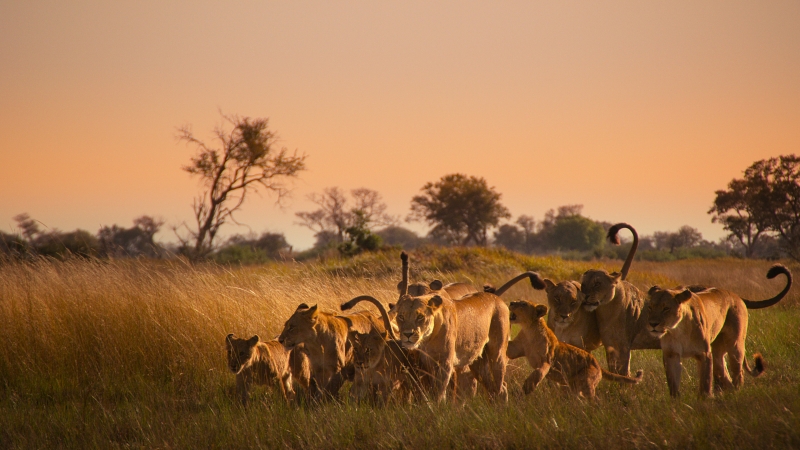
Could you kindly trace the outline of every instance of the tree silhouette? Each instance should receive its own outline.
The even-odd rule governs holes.
[[[331,242],[342,243],[350,234],[347,229],[368,231],[376,227],[396,225],[396,218],[386,213],[387,206],[377,191],[365,188],[351,189],[352,207],[344,191],[338,187],[330,187],[324,189],[321,194],[310,194],[309,199],[319,207],[317,210],[308,212],[297,212],[296,216],[301,220],[297,223],[314,231],[321,245]]]
[[[248,194],[262,188],[276,195],[279,203],[288,193],[287,179],[297,177],[300,171],[305,170],[306,155],[290,154],[286,148],[276,149],[277,135],[268,128],[268,119],[231,116],[222,117],[232,127],[229,131],[223,126],[216,127],[214,133],[220,147],[213,148],[197,138],[188,125],[179,129],[178,139],[196,147],[197,153],[183,170],[200,178],[204,191],[192,203],[197,227],[193,229],[184,225],[190,237],[183,237],[175,230],[185,252],[193,259],[205,257],[213,250],[215,238],[221,226],[229,221],[236,222],[233,214],[241,208]]]
[[[752,255],[753,249],[762,234],[767,232],[778,236],[781,249],[791,258],[800,261],[800,157],[793,154],[757,161],[745,170],[743,179],[732,179],[728,190],[718,192],[709,214],[714,214],[712,220],[720,223],[745,246],[748,255]]]
[[[501,194],[489,187],[483,178],[458,174],[450,174],[442,177],[439,181],[426,183],[421,190],[423,194],[412,197],[410,220],[424,221],[433,227],[430,233],[433,237],[443,239],[452,244],[461,245],[475,244],[481,246],[487,246],[487,232],[489,228],[497,226],[501,219],[511,217],[508,209],[500,203]]]

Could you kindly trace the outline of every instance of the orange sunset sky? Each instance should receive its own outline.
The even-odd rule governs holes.
[[[576,202],[585,205],[584,214],[597,220],[630,222],[644,235],[689,224],[715,240],[725,233],[707,214],[715,193],[756,160],[800,151],[800,1],[475,2],[305,1],[174,2],[0,1],[0,231],[14,231],[13,215],[26,212],[52,229],[97,231],[103,225],[131,226],[133,218],[145,214],[162,217],[171,225],[191,220],[191,201],[199,191],[198,182],[181,170],[194,150],[175,140],[176,127],[189,124],[204,139],[220,121],[219,112],[268,118],[286,147],[308,154],[308,168],[294,184],[293,197],[282,210],[269,195],[251,198],[237,218],[249,228],[229,225],[223,233],[282,232],[296,249],[312,245],[312,232],[295,224],[294,212],[315,209],[306,196],[329,186],[373,188],[382,194],[392,214],[407,216],[411,199],[425,183],[455,172],[481,176],[497,189],[514,217],[525,213],[540,220],[547,209]],[[175,240],[166,226],[156,240]],[[427,227],[416,223],[410,228],[423,233]]]

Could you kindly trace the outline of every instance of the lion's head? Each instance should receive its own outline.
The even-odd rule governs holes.
[[[259,336],[255,335],[249,339],[235,338],[232,333],[226,336],[226,344],[228,364],[229,369],[235,374],[238,374],[242,369],[242,368],[247,366],[251,359],[254,349],[260,340]]]
[[[441,310],[444,301],[442,297],[438,295],[428,295],[417,297],[412,297],[408,295],[403,295],[390,311],[396,314],[395,320],[398,328],[400,341],[403,347],[409,349],[415,349],[429,336],[434,332],[435,317]]]
[[[544,305],[537,305],[524,301],[514,301],[509,304],[509,318],[511,324],[517,324],[521,326],[529,328],[537,326],[540,322],[539,319],[547,315],[548,307]]]
[[[314,327],[317,323],[318,317],[317,305],[310,307],[304,303],[298,306],[296,310],[286,322],[278,340],[287,350],[290,350],[298,344],[312,340],[316,334]]]
[[[683,316],[682,309],[687,301],[692,298],[693,293],[691,289],[686,289],[682,288],[673,290],[669,289],[662,289],[657,286],[653,286],[648,292],[648,299],[647,303],[648,313],[648,330],[651,335],[660,339],[671,330],[677,327]]]
[[[545,289],[550,310],[553,315],[553,323],[557,326],[564,327],[572,323],[575,317],[576,312],[581,308],[584,298],[583,294],[580,290],[580,286],[577,282],[571,281],[563,281],[556,284],[552,281],[548,279],[544,279]]]
[[[604,270],[589,270],[583,274],[581,279],[580,292],[584,295],[583,306],[587,311],[593,311],[599,306],[609,303],[615,297],[618,284],[621,280],[621,274],[616,272],[609,273]]]
[[[348,339],[351,343],[353,351],[353,362],[356,368],[360,370],[365,370],[374,368],[382,361],[386,344],[385,338],[376,332],[362,333],[351,331],[348,335]]]

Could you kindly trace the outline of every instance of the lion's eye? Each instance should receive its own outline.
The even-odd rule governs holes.
[[[664,307],[663,310],[663,312],[667,312],[669,311],[669,307]]]
[[[417,317],[417,321],[420,322],[422,322],[424,320],[424,316],[422,315],[418,315]]]
[[[600,287],[600,283],[599,281],[594,283],[594,287]]]
[[[245,357],[246,355],[246,353],[244,352],[239,352],[239,356],[241,357]]]
[[[403,322],[404,321],[404,317],[399,315],[396,317],[396,321],[399,323]]]

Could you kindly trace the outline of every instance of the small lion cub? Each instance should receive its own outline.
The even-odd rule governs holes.
[[[518,335],[508,345],[507,354],[510,360],[524,356],[534,371],[525,381],[523,387],[525,394],[529,394],[545,377],[558,384],[568,386],[572,391],[590,399],[594,398],[597,384],[603,379],[624,383],[635,384],[642,379],[642,370],[638,371],[635,378],[614,374],[603,369],[595,357],[589,352],[559,341],[547,325],[544,318],[548,310],[547,306],[533,304],[523,301],[510,302],[510,323],[519,325],[521,329]]]
[[[235,338],[233,334],[229,334],[226,338],[226,344],[229,368],[236,376],[236,385],[237,393],[243,405],[247,405],[249,388],[253,383],[270,386],[277,383],[284,398],[288,401],[293,400],[295,395],[292,385],[292,375],[289,369],[289,352],[277,341],[261,342],[259,336],[255,335],[249,339]]]
[[[418,363],[415,353],[402,347],[399,342],[392,340],[387,340],[386,336],[374,330],[368,333],[349,332],[348,337],[353,349],[353,361],[356,372],[356,381],[351,389],[351,397],[358,402],[369,396],[369,400],[373,402],[379,400],[385,404],[392,393],[399,390],[404,394],[413,393],[413,388],[419,384],[414,368]]]

